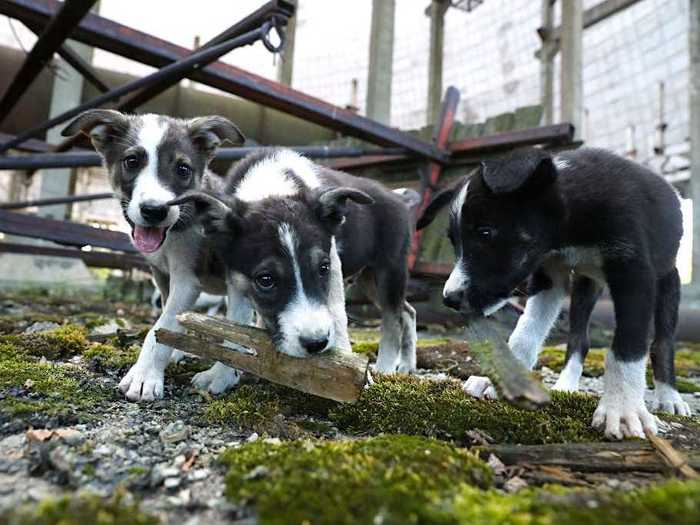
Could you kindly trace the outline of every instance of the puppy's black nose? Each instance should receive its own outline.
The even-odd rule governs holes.
[[[446,306],[455,310],[460,310],[463,296],[463,292],[459,291],[457,292],[451,292],[444,296],[443,301]]]
[[[328,338],[308,338],[300,337],[300,342],[303,347],[308,353],[313,354],[319,353],[324,350],[325,350],[328,344]]]
[[[140,204],[140,213],[144,220],[150,223],[156,224],[162,222],[167,216],[169,209],[168,205],[156,203],[151,201],[146,201]]]

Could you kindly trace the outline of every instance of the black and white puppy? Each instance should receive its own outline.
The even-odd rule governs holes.
[[[640,165],[599,149],[582,149],[553,156],[544,151],[533,148],[515,151],[501,160],[484,162],[479,170],[437,195],[417,227],[427,226],[440,208],[450,205],[449,235],[458,260],[443,290],[445,304],[468,315],[488,315],[501,307],[521,282],[529,278],[528,302],[509,341],[513,353],[531,370],[544,341],[557,318],[571,281],[570,331],[565,367],[554,388],[567,391],[577,391],[583,362],[589,348],[588,329],[590,315],[603,287],[607,284],[615,306],[616,328],[611,350],[606,357],[604,392],[593,419],[593,426],[603,428],[607,437],[644,436],[644,429],[657,432],[656,421],[644,404],[646,362],[650,327],[654,321],[654,338],[651,349],[657,409],[689,416],[689,408],[675,389],[674,344],[680,296],[680,281],[675,265],[682,232],[682,220],[679,200],[673,188],[660,177]],[[487,379],[472,377],[464,387],[475,396],[495,395]]]
[[[194,192],[175,200],[175,204],[194,202],[203,218],[204,228],[211,236],[239,292],[251,301],[261,321],[285,354],[303,357],[334,347],[350,351],[344,300],[343,279],[359,273],[371,277],[371,287],[382,314],[382,331],[377,366],[380,372],[409,372],[415,368],[416,323],[415,310],[404,300],[408,275],[407,258],[412,227],[408,208],[400,196],[376,182],[327,169],[289,150],[275,149],[255,153],[242,160],[228,176],[225,196]]]
[[[239,145],[245,140],[238,128],[225,118],[213,116],[183,120],[155,114],[125,115],[116,111],[99,109],[84,112],[65,128],[62,134],[70,137],[82,132],[89,137],[102,158],[116,196],[120,199],[124,217],[131,227],[133,244],[142,253],[149,263],[163,302],[162,313],[147,335],[137,361],[120,383],[120,388],[130,400],[151,400],[163,396],[164,371],[171,357],[172,349],[155,341],[155,330],[162,327],[174,330],[181,330],[175,316],[190,309],[202,291],[220,295],[227,293],[223,263],[215,254],[202,234],[200,226],[194,224],[193,205],[169,206],[168,202],[188,191],[205,188],[213,191],[224,188],[223,180],[206,169],[218,144],[226,140]],[[211,370],[196,375],[193,380],[194,385],[218,393],[237,383],[238,374],[230,371],[224,375],[216,373],[221,365],[216,364]],[[228,317],[243,322],[249,322],[250,305],[229,302]],[[178,359],[182,354],[174,350],[172,358]]]

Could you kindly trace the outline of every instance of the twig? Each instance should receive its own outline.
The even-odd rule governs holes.
[[[674,448],[668,440],[659,437],[647,429],[645,429],[645,434],[656,453],[662,460],[667,465],[673,469],[685,479],[698,479],[700,476],[696,470],[688,464],[688,459],[682,454]]]

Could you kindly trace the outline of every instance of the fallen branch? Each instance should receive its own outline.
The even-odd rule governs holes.
[[[674,448],[668,440],[661,438],[649,431],[645,429],[645,434],[650,443],[657,454],[666,465],[671,468],[682,477],[686,479],[696,479],[700,476],[696,470],[688,463],[688,459],[682,454]]]
[[[581,472],[640,472],[659,473],[668,472],[669,466],[666,461],[661,459],[651,443],[644,441],[625,441],[623,442],[577,443],[542,445],[518,445],[502,444],[485,446],[478,449],[482,457],[488,457],[490,453],[496,455],[504,464],[509,466],[525,464],[539,466],[562,467]],[[700,468],[700,452],[694,451],[690,453],[685,465],[689,468]]]
[[[332,349],[310,358],[299,358],[280,353],[265,331],[258,328],[240,325],[224,319],[188,312],[177,317],[180,323],[196,335],[183,334],[162,329],[156,330],[156,339],[162,343],[206,359],[214,360],[282,385],[321,397],[344,402],[356,402],[367,381],[368,357]],[[229,348],[221,344],[225,339],[253,351],[246,353]]]
[[[507,402],[526,409],[534,409],[547,405],[550,401],[549,395],[540,383],[533,378],[528,370],[515,358],[507,344],[504,333],[500,328],[498,322],[492,319],[483,317],[470,320],[465,329],[467,342],[481,369],[492,381],[501,398]]]

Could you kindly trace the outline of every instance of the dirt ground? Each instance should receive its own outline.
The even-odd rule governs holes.
[[[0,297],[0,523],[252,523],[579,523],[596,515],[596,522],[620,522],[639,516],[638,523],[700,523],[700,481],[684,481],[679,469],[667,467],[647,442],[606,443],[588,424],[602,385],[600,362],[603,351],[591,353],[581,387],[588,395],[556,395],[550,408],[532,414],[497,402],[467,399],[456,381],[479,369],[458,334],[433,327],[420,334],[419,373],[412,377],[379,378],[355,405],[345,406],[304,395],[247,376],[235,391],[217,398],[191,388],[189,379],[206,365],[190,359],[167,369],[165,399],[144,404],[127,403],[117,391],[118,382],[135,358],[140,343],[155,314],[150,307],[101,299],[71,299],[38,293]],[[694,418],[666,417],[661,421],[662,435],[694,465],[700,464],[700,353],[692,345],[679,344],[679,375]],[[545,385],[553,385],[564,351],[557,346],[546,349],[538,369]],[[354,350],[372,355],[376,352],[377,329],[353,329]],[[588,463],[579,456],[589,453],[596,458]],[[518,450],[527,451],[527,460],[519,460]]]

